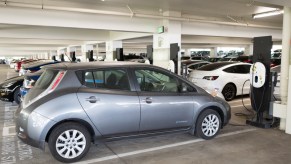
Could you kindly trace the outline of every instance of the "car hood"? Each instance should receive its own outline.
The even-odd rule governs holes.
[[[22,80],[24,79],[24,76],[17,76],[7,79],[2,83],[1,84],[1,85],[5,83],[8,83]]]

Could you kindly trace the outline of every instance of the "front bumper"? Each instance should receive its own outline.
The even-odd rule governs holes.
[[[13,101],[14,99],[14,92],[13,91],[6,88],[1,88],[0,91],[0,100],[5,101]]]

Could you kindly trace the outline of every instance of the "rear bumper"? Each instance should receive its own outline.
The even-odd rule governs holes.
[[[20,125],[17,121],[16,123],[16,127],[15,128],[17,136],[20,140],[26,144],[27,144],[34,147],[39,148],[43,150],[44,150],[45,146],[45,141],[38,141],[33,139],[29,137],[27,133],[25,132],[28,130],[21,126]]]

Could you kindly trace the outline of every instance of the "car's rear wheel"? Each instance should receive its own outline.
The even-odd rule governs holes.
[[[17,88],[15,91],[13,96],[14,100],[17,104],[20,104],[21,101],[20,88]]]
[[[213,138],[219,133],[221,125],[221,119],[219,114],[214,110],[210,109],[207,109],[203,111],[199,116],[196,123],[196,136],[207,140]]]
[[[87,128],[80,124],[71,122],[67,122],[59,125],[52,131],[49,137],[48,145],[53,157],[59,161],[67,163],[75,162],[79,160],[84,157],[87,153],[90,147],[91,143],[91,136],[87,129]]]
[[[222,91],[222,93],[226,101],[229,101],[234,99],[236,95],[236,87],[232,84],[229,84],[225,85],[225,86]]]

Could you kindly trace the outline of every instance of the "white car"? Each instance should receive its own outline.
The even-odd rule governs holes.
[[[235,96],[245,94],[249,94],[250,87],[250,83],[249,81],[250,75],[249,75],[251,64],[247,63],[222,62],[217,63],[209,64],[192,71],[189,76],[188,79],[208,92],[212,94],[214,93],[218,96],[223,98],[227,101],[233,100]]]

